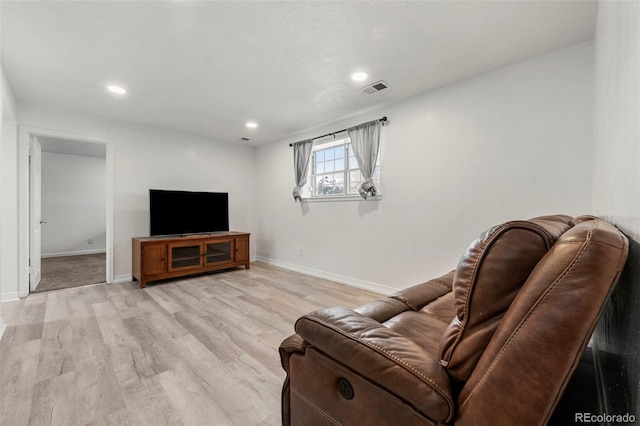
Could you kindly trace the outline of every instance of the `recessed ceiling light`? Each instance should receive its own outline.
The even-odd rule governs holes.
[[[251,128],[257,128],[258,126],[259,125],[255,122],[247,122],[246,125],[246,127]]]
[[[107,88],[111,93],[122,95],[127,93],[126,89],[123,88],[118,86],[113,85],[109,85]]]
[[[352,74],[351,78],[355,81],[362,81],[366,79],[367,79],[368,76],[367,73],[363,72],[357,72],[353,74]]]

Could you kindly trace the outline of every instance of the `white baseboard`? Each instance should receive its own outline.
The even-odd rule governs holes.
[[[129,282],[133,280],[133,278],[132,274],[125,274],[123,275],[119,275],[114,277],[113,283],[120,283]]]
[[[42,258],[58,257],[67,256],[74,256],[94,254],[106,253],[106,249],[99,249],[95,250],[85,250],[81,251],[63,252],[52,253],[42,254],[41,255]]]
[[[2,293],[0,296],[0,300],[3,302],[7,302],[17,300],[19,299],[19,294],[16,290],[16,292],[12,292]]]
[[[318,270],[273,259],[257,256],[256,260],[281,268],[324,279],[371,291],[385,295],[389,295],[398,291],[398,289],[389,287],[381,284],[365,281],[355,278],[345,276],[325,271]]]

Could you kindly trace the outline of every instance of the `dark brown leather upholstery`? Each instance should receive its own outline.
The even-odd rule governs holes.
[[[467,381],[477,362],[511,303],[535,266],[549,250],[559,236],[571,227],[571,217],[559,216],[553,219],[508,222],[490,229],[472,243],[457,267],[453,287],[457,315],[442,336],[440,350],[442,365],[446,367],[450,375],[459,381]]]
[[[323,309],[304,316],[295,323],[296,334],[286,339],[280,347],[282,366],[287,373],[282,396],[282,420],[284,425],[413,425],[446,424],[467,425],[542,425],[548,421],[589,340],[603,305],[620,275],[628,254],[628,239],[612,225],[593,216],[571,217],[559,215],[505,223],[490,229],[472,242],[455,271],[352,310],[344,308]]]

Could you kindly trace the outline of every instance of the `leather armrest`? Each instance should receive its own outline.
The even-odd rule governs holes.
[[[289,360],[292,354],[304,354],[305,350],[308,345],[299,335],[293,334],[284,340],[279,347],[279,351],[281,360],[281,364],[285,372],[289,373]]]
[[[282,388],[281,407],[281,416],[283,426],[289,426],[291,422],[290,421],[290,361],[292,355],[304,355],[305,351],[309,344],[301,338],[298,334],[293,334],[284,340],[279,347],[279,351],[281,360],[281,364],[286,373],[285,381]]]
[[[407,338],[372,319],[346,308],[331,308],[313,312],[300,318],[296,323],[296,332],[312,346],[349,368],[355,371],[408,403],[427,417],[440,422],[448,422],[453,418],[454,406],[450,388],[450,379],[438,360]]]

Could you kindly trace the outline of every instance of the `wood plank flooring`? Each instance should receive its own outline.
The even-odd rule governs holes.
[[[280,425],[280,395],[284,374],[280,366],[278,347],[281,341],[292,333],[295,320],[303,314],[324,307],[338,306],[355,307],[381,296],[374,293],[280,269],[261,263],[254,263],[249,271],[243,269],[154,284],[140,291],[137,283],[105,284],[32,294],[18,301],[3,303],[2,311],[8,326],[0,343],[0,426],[27,425]]]

